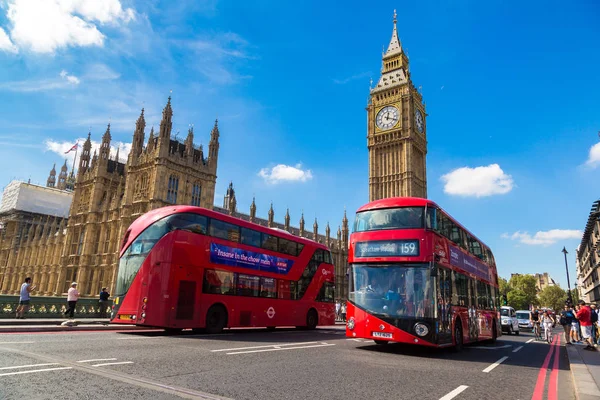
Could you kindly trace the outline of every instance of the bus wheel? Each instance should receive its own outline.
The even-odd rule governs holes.
[[[165,328],[165,333],[168,335],[176,335],[181,334],[183,329],[179,328]]]
[[[387,345],[389,342],[390,341],[380,340],[374,340],[374,342],[378,345]]]
[[[495,343],[497,339],[497,331],[496,322],[494,319],[492,327],[492,336],[491,343]]]
[[[207,311],[206,322],[206,329],[207,333],[214,334],[222,332],[227,323],[227,313],[225,309],[222,305],[214,305]]]
[[[267,329],[269,331],[273,331],[277,328],[274,326],[268,326]]]
[[[313,309],[310,309],[307,315],[306,323],[307,325],[307,329],[311,330],[315,329],[318,323],[318,316],[317,312]]]
[[[455,324],[454,332],[455,338],[455,343],[454,350],[458,352],[460,352],[463,348],[463,336],[461,323],[457,321]]]

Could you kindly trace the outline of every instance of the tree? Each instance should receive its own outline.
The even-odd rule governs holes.
[[[509,284],[507,280],[503,278],[499,277],[498,283],[499,285],[499,301],[501,305],[507,305],[507,296],[511,289]]]
[[[564,306],[565,302],[567,299],[567,292],[558,286],[548,286],[540,292],[539,298],[541,306],[550,308],[556,312],[560,312]]]
[[[537,282],[534,276],[528,275],[513,275],[509,282],[509,286],[514,290],[518,290],[523,293],[518,296],[525,295],[525,300],[526,306],[520,309],[528,309],[530,304],[537,305]],[[515,307],[514,305],[511,306]]]
[[[530,304],[529,299],[526,293],[520,289],[514,289],[509,291],[507,296],[508,300],[508,305],[516,309],[517,310],[528,309]]]
[[[571,290],[571,293],[573,304],[577,304],[579,300],[580,299],[578,290],[576,288]]]

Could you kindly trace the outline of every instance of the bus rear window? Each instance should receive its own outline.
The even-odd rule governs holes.
[[[354,232],[358,232],[378,230],[397,229],[415,229],[424,228],[424,207],[404,207],[400,208],[396,208],[365,211],[357,213],[354,225]]]

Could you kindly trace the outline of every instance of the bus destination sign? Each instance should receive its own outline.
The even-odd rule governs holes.
[[[357,242],[355,246],[355,257],[391,257],[414,256],[419,256],[419,240],[384,240],[382,241]]]

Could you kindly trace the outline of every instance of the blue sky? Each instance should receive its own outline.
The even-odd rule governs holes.
[[[379,79],[382,46],[387,46],[391,37],[393,8],[398,9],[398,30],[404,49],[408,52],[413,82],[421,87],[428,114],[428,195],[491,247],[497,258],[500,274],[548,272],[566,288],[562,246],[568,248],[572,283],[575,278],[575,249],[588,216],[591,203],[599,198],[600,146],[597,133],[600,129],[599,24],[600,6],[593,2],[524,2],[517,6],[501,1],[410,2],[344,2],[343,7],[330,2],[303,2],[188,0],[173,2],[158,0],[0,0],[0,186],[16,178],[44,184],[52,163],[63,163],[61,153],[90,130],[97,141],[111,120],[113,141],[126,150],[141,108],[145,106],[148,125],[159,125],[162,108],[172,89],[174,116],[173,134],[183,137],[190,124],[194,124],[197,144],[207,144],[215,117],[219,118],[221,137],[216,203],[220,203],[229,180],[234,182],[239,208],[246,211],[255,195],[259,214],[265,216],[272,200],[277,220],[282,220],[287,206],[296,224],[303,209],[309,227],[316,216],[322,233],[328,220],[334,233],[347,206],[349,214],[368,201],[368,157],[366,145],[366,107],[370,79]]]

